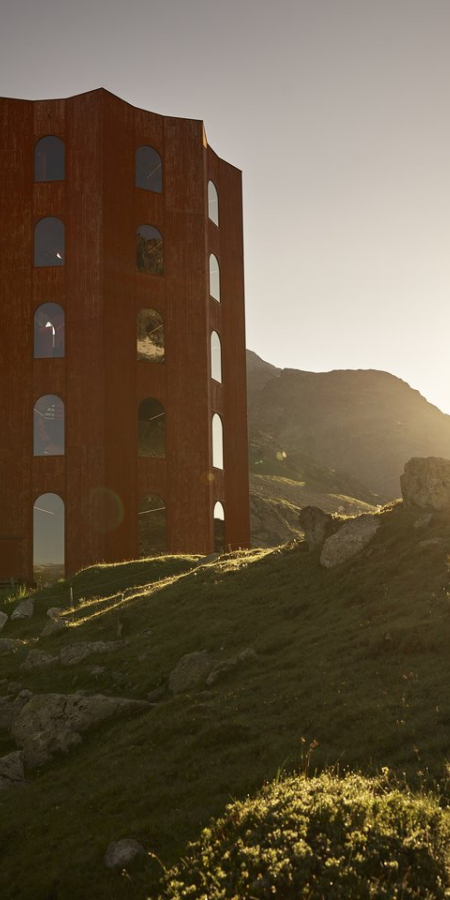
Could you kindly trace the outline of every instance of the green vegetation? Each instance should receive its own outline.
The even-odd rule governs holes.
[[[15,652],[0,653],[0,682],[17,681],[35,693],[83,691],[140,698],[165,685],[181,655],[206,648],[222,661],[251,646],[258,656],[250,665],[231,669],[212,685],[188,694],[171,695],[168,691],[148,711],[131,719],[106,722],[85,736],[79,748],[30,773],[27,787],[0,793],[1,897],[23,900],[119,900],[157,897],[162,865],[170,868],[213,817],[220,817],[231,797],[243,800],[276,775],[282,765],[287,774],[300,769],[303,746],[316,743],[313,760],[318,771],[335,764],[373,776],[385,765],[406,776],[413,790],[443,781],[450,752],[450,653],[450,577],[449,573],[450,515],[436,514],[425,530],[413,527],[419,516],[394,503],[381,512],[381,526],[371,544],[354,560],[330,571],[320,568],[317,555],[308,553],[302,544],[229,554],[204,562],[194,557],[166,557],[87,569],[73,579],[75,609],[69,608],[69,584],[63,583],[35,593],[36,613],[30,620],[8,622],[0,637],[17,641]],[[76,666],[24,671],[19,668],[32,648],[56,655],[61,647],[80,641],[116,639],[119,620],[127,616],[127,641],[113,653],[89,657]],[[135,837],[149,852],[147,863],[124,875],[106,870],[102,859],[109,841]],[[48,638],[39,638],[49,606],[66,606],[70,627]],[[0,599],[0,608],[11,613],[8,590]],[[447,803],[447,788],[441,787],[441,806]],[[2,752],[12,749],[5,741]]]
[[[412,900],[442,900],[450,895],[450,813],[441,809],[434,797],[413,795],[390,785],[385,776],[369,780],[353,773],[342,779],[328,771],[317,778],[293,777],[266,786],[255,798],[236,802],[228,806],[224,816],[204,830],[199,840],[188,848],[187,858],[165,876],[164,900],[234,900],[240,898],[271,900],[274,896],[289,900],[371,900]]]

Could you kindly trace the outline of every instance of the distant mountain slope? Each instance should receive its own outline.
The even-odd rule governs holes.
[[[385,372],[370,370],[348,370],[314,373],[289,369],[275,370],[258,391],[257,384],[261,367],[255,364],[252,353],[248,359],[250,433],[257,429],[273,436],[286,452],[296,450],[309,456],[317,463],[339,470],[348,472],[385,500],[397,497],[399,493],[399,476],[406,461],[413,456],[450,456],[450,416],[444,414],[402,380]]]

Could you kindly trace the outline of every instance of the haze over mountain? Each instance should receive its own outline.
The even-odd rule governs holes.
[[[400,495],[399,478],[407,461],[414,456],[450,457],[450,416],[443,413],[404,381],[386,372],[371,370],[341,370],[319,373],[277,368],[264,361],[251,351],[247,351],[247,374],[252,524],[254,542],[270,543],[289,538],[295,534],[298,508],[311,503],[322,506],[325,510],[355,514],[367,504],[377,505],[396,498]]]

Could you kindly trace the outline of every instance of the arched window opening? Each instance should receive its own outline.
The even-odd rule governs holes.
[[[220,303],[220,271],[218,259],[214,254],[210,254],[209,261],[209,269],[210,295]]]
[[[59,266],[64,264],[65,254],[65,232],[63,222],[57,218],[53,217],[45,217],[36,223],[34,235],[34,266]]]
[[[146,398],[139,404],[138,415],[138,452],[139,456],[148,457],[165,457],[166,426],[165,428],[165,409],[161,402],[153,398]]]
[[[164,501],[160,496],[153,494],[149,494],[142,497],[139,504],[139,557],[144,558],[160,554],[165,553],[167,549],[166,530],[166,506]]]
[[[213,516],[214,522],[214,548],[215,552],[223,552],[225,548],[225,516],[223,504],[219,501],[217,501],[214,506]]]
[[[214,468],[224,469],[223,450],[223,425],[221,417],[216,412],[212,418],[212,462]]]
[[[153,147],[147,146],[141,146],[136,150],[135,159],[135,186],[150,191],[160,193],[162,192],[162,161],[160,155]]]
[[[63,401],[57,396],[53,395],[43,395],[36,403],[34,407],[34,456],[55,456],[64,455],[64,417],[65,413]]]
[[[222,372],[221,349],[221,344],[220,337],[214,330],[211,334],[211,377],[218,382],[222,384]]]
[[[33,506],[33,561],[34,579],[39,584],[44,584],[64,577],[65,554],[64,523],[64,501],[55,493],[46,493],[39,496]]]
[[[54,303],[45,303],[38,307],[35,313],[34,320],[34,358],[41,358],[64,357],[65,353],[65,316],[62,307]]]
[[[153,226],[145,224],[139,227],[137,231],[137,244],[136,248],[137,260],[137,267],[139,271],[152,274],[163,275],[163,241],[161,233]]]
[[[165,355],[164,340],[164,327],[163,320],[160,314],[154,310],[150,309],[143,309],[139,311],[137,318],[137,359],[160,363],[164,362]]]
[[[208,215],[210,220],[218,226],[219,226],[219,208],[218,193],[215,185],[212,181],[208,181]]]
[[[65,176],[65,146],[63,140],[54,136],[50,135],[42,138],[35,144],[35,182],[56,181],[64,180]]]

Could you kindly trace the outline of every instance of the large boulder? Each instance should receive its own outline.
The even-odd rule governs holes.
[[[20,667],[24,671],[28,671],[32,669],[40,669],[48,667],[58,661],[58,657],[48,654],[36,649],[30,650],[25,660]]]
[[[412,458],[406,463],[404,473],[399,480],[404,504],[408,507],[431,508],[438,510],[450,510],[450,460],[437,457],[430,457],[426,458]]]
[[[196,689],[207,677],[215,665],[215,659],[205,650],[184,655],[180,660],[175,668],[172,672],[169,678],[169,690],[176,694],[190,691]]]
[[[25,765],[34,767],[42,765],[52,758],[57,752],[69,750],[81,742],[83,733],[95,725],[109,718],[150,708],[147,702],[118,697],[108,697],[103,695],[83,696],[79,694],[64,695],[60,694],[42,694],[31,698],[12,725],[11,734],[18,747],[23,748]]]
[[[317,549],[323,545],[325,540],[337,530],[338,526],[337,521],[333,519],[332,515],[328,514],[318,507],[312,506],[305,506],[300,510],[299,517],[299,522],[300,526],[304,532],[309,551]]]
[[[32,617],[34,612],[34,601],[31,597],[26,599],[19,603],[17,607],[16,606],[11,615],[11,620],[17,619],[28,618]]]
[[[337,533],[328,538],[324,543],[320,559],[320,564],[327,568],[331,568],[348,560],[360,552],[374,536],[380,525],[380,518],[375,515],[362,515],[346,522]]]

